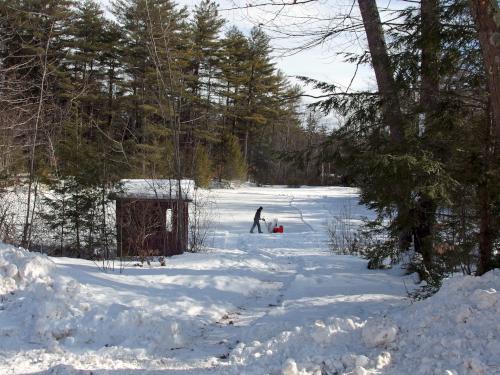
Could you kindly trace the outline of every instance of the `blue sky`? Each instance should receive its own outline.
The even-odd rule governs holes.
[[[353,64],[343,62],[339,52],[360,52],[364,47],[364,35],[352,35],[338,38],[329,41],[322,45],[291,55],[288,50],[298,45],[308,38],[281,37],[274,31],[278,29],[293,33],[307,32],[319,27],[324,27],[340,14],[344,14],[350,10],[352,5],[352,0],[321,0],[303,5],[296,5],[289,7],[245,8],[241,9],[245,4],[257,1],[233,0],[218,0],[221,15],[228,21],[226,28],[235,25],[246,34],[255,25],[261,24],[264,29],[272,38],[272,45],[276,48],[275,59],[278,68],[290,77],[297,76],[305,76],[335,84],[341,87],[347,87],[351,81],[356,68]],[[357,75],[351,85],[351,89],[356,90],[369,89],[375,87],[373,76],[370,66],[359,67]],[[192,8],[200,0],[176,0],[178,4]],[[105,6],[109,4],[111,0],[100,0]],[[307,93],[314,94],[312,90],[304,88]],[[353,15],[357,14],[358,9],[354,8]],[[280,16],[275,16],[278,11]],[[259,0],[263,2],[268,0]]]

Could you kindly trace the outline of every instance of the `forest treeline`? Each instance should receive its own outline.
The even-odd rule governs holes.
[[[58,0],[0,1],[0,101],[1,173],[3,178],[27,174],[34,178],[73,176],[83,183],[114,180],[124,177],[174,177],[193,178],[203,187],[211,180],[246,180],[247,176],[258,183],[296,184],[319,181],[315,166],[286,161],[286,155],[310,145],[317,136],[303,127],[300,106],[300,88],[292,85],[273,63],[269,38],[257,27],[246,35],[235,27],[223,29],[225,22],[218,13],[216,3],[202,0],[190,15],[186,9],[166,0],[118,0],[111,3],[111,14],[106,14],[98,2]]]
[[[301,118],[299,89],[274,67],[269,39],[259,26],[246,35],[234,27],[223,32],[224,23],[214,3],[203,0],[192,13],[168,0],[115,0],[111,7],[112,17],[106,17],[99,5],[93,1],[41,0],[14,1],[0,0],[0,161],[2,181],[22,180],[27,190],[21,238],[24,245],[30,247],[38,182],[48,183],[59,196],[71,196],[73,201],[48,200],[53,212],[65,212],[62,219],[48,216],[45,220],[62,233],[78,233],[84,224],[86,236],[97,233],[96,220],[105,228],[110,225],[105,219],[106,189],[122,177],[193,178],[203,187],[210,182],[249,178],[260,183],[293,184],[327,182],[324,177],[334,175],[361,189],[361,200],[379,214],[366,228],[366,237],[354,239],[352,248],[370,259],[372,268],[410,256],[409,263],[423,278],[437,285],[442,276],[460,269],[467,273],[482,274],[500,264],[500,15],[497,2],[473,0],[428,0],[402,2],[394,9],[380,9],[375,0],[358,0],[359,16],[340,15],[329,27],[310,32],[319,43],[347,32],[366,33],[366,50],[345,53],[346,60],[354,64],[372,64],[378,90],[359,92],[306,78],[302,80],[325,93],[314,107],[328,113],[337,112],[343,120],[328,136],[313,114]],[[104,228],[96,238],[82,242],[78,235],[74,243],[106,243],[108,235]],[[2,214],[0,227],[6,228]],[[300,6],[292,2],[283,5]]]
[[[153,178],[194,179],[198,186],[205,187],[215,180],[225,185],[233,180],[286,184],[320,183],[327,173],[314,161],[315,147],[325,136],[313,114],[305,116],[301,107],[299,86],[293,86],[274,64],[269,37],[257,26],[246,34],[234,27],[227,27],[214,2],[203,0],[191,12],[169,0],[117,0],[110,3],[109,12],[105,12],[98,1],[42,0],[0,0],[0,180],[4,194],[11,194],[14,187],[20,195],[15,198],[2,197],[0,207],[0,229],[3,240],[38,249],[56,242],[59,254],[90,256],[98,249],[114,247],[114,217],[109,217],[110,193],[122,178]],[[306,150],[300,158],[290,157],[300,150]]]
[[[354,251],[360,251],[369,258],[371,267],[383,266],[387,258],[397,261],[410,257],[407,261],[424,279],[438,285],[442,276],[459,270],[480,275],[500,265],[500,13],[497,1],[455,0],[425,0],[398,3],[393,9],[379,7],[375,0],[358,0],[359,18],[346,14],[327,32],[331,35],[345,34],[346,30],[364,33],[367,41],[366,49],[358,53],[345,54],[346,60],[356,64],[371,64],[375,74],[377,91],[346,92],[333,85],[304,78],[306,82],[324,91],[327,98],[316,103],[317,107],[327,112],[336,111],[344,117],[342,125],[331,134],[324,150],[336,167],[336,171],[361,188],[361,201],[378,212],[378,219],[368,225],[364,247],[358,237],[352,241]]]

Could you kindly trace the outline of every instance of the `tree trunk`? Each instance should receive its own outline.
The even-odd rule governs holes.
[[[421,110],[425,115],[425,126],[424,131],[429,129],[435,115],[435,111],[438,103],[439,93],[439,63],[440,41],[439,4],[439,0],[421,0],[421,46],[422,50],[421,73],[421,95],[420,104]]]
[[[372,63],[376,78],[378,89],[383,101],[384,120],[389,127],[392,142],[396,145],[402,142],[403,138],[403,134],[401,128],[404,122],[393,71],[390,61],[378,10],[375,0],[358,0],[359,5],[367,38]]]
[[[432,127],[436,120],[436,109],[438,108],[439,92],[439,63],[440,41],[439,32],[440,28],[439,19],[439,0],[421,0],[421,47],[422,51],[421,72],[421,83],[420,110],[423,116],[423,123],[421,130],[421,136],[432,130]],[[415,207],[415,221],[413,233],[414,246],[416,251],[422,254],[424,265],[427,271],[431,270],[433,262],[432,260],[433,252],[433,228],[436,218],[436,204],[434,200],[426,194],[420,192]]]
[[[38,132],[42,121],[42,117],[46,79],[48,72],[48,53],[50,45],[52,31],[55,23],[52,23],[49,35],[43,53],[43,57],[39,56],[42,61],[42,73],[38,105],[33,132],[33,138],[30,153],[29,182],[28,188],[27,207],[23,231],[22,241],[21,243],[23,247],[27,248],[29,247],[28,238],[30,234],[29,228],[32,224],[33,217],[30,222],[30,212],[32,188],[35,175],[35,167],[36,147],[38,139]]]
[[[498,4],[495,0],[469,0],[472,15],[475,21],[484,62],[488,85],[490,110],[493,117],[493,129],[490,130],[490,121],[487,122],[488,127],[486,135],[486,157],[487,163],[484,175],[484,180],[480,182],[478,189],[480,226],[479,241],[479,258],[477,274],[481,275],[493,268],[493,255],[494,227],[492,207],[491,186],[492,182],[489,177],[492,166],[500,153],[500,36],[500,12]]]
[[[389,127],[391,144],[397,148],[403,141],[403,133],[402,129],[404,121],[393,70],[388,53],[383,30],[376,2],[376,0],[358,0],[358,4],[361,12],[364,28],[366,33],[371,60],[375,74],[379,93],[382,99],[384,122]],[[411,229],[404,225],[398,228],[399,246],[401,251],[407,250],[410,243],[407,239],[411,238]],[[398,218],[404,217],[407,211],[401,201],[397,207],[397,214]],[[404,196],[401,200],[410,198]]]
[[[75,216],[75,225],[76,243],[77,257],[80,258],[82,257],[81,250],[80,231],[80,221],[79,212],[77,212]],[[76,206],[78,211],[79,204],[77,199]]]
[[[64,256],[65,233],[64,228],[65,230],[66,216],[66,193],[64,190],[62,197],[62,212],[61,231],[60,252],[60,257]],[[63,185],[66,182],[62,181]]]
[[[500,13],[499,6],[496,0],[469,0],[471,10],[479,36],[479,40],[481,47],[488,82],[491,110],[493,114],[494,124],[494,137],[496,141],[495,147],[498,153],[498,142],[500,142]]]
[[[248,148],[249,132],[248,127],[245,132],[244,149],[244,157],[245,163],[248,163]]]
[[[479,206],[479,259],[476,274],[481,275],[487,272],[493,268],[493,240],[494,242],[493,227],[492,202],[489,184],[486,176],[484,181],[480,183],[478,190]]]
[[[435,221],[436,204],[435,204],[434,200],[424,197],[417,202],[415,213],[415,223],[413,233],[415,251],[421,254],[423,259],[423,263],[427,271],[432,270],[433,260],[433,228]]]
[[[33,224],[37,202],[38,196],[38,180],[35,180],[34,190],[33,199],[33,203],[31,215],[31,222],[28,229],[28,237],[27,242],[28,246],[27,249],[30,249],[32,242],[32,236]]]
[[[102,181],[101,188],[101,203],[102,217],[101,226],[102,236],[102,240],[104,251],[103,261],[106,260],[110,260],[109,247],[107,232],[106,208],[106,184]]]
[[[107,130],[110,131],[112,123],[113,117],[113,102],[114,80],[114,67],[111,67],[108,71],[108,112],[108,119],[107,123],[108,125]]]

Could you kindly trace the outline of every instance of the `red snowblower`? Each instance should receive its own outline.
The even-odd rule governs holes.
[[[272,221],[265,223],[267,224],[267,228],[269,233],[284,233],[284,229],[283,225],[279,225],[278,227],[278,221],[277,219],[273,219]]]

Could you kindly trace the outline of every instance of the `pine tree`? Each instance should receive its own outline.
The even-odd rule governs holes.
[[[200,187],[207,188],[214,175],[213,167],[213,163],[210,156],[206,150],[202,145],[198,145],[195,152],[195,169],[194,178],[196,185]]]
[[[199,5],[195,6],[194,17],[189,26],[189,36],[190,44],[187,56],[189,60],[187,82],[188,90],[191,94],[189,106],[192,113],[189,119],[198,123],[207,125],[210,121],[210,117],[216,97],[214,92],[217,87],[217,78],[219,74],[220,57],[222,44],[218,37],[224,22],[219,16],[216,4],[210,0],[203,0]],[[202,121],[196,119],[203,117]]]
[[[247,73],[249,69],[249,63],[247,57],[249,48],[247,39],[242,32],[235,27],[231,27],[226,34],[223,43],[223,57],[221,63],[222,74],[221,75],[221,91],[220,95],[223,99],[224,115],[224,132],[228,131],[234,134],[238,131],[245,115],[245,98],[243,90],[247,77]]]
[[[259,28],[252,28],[249,40],[248,58],[249,64],[244,90],[245,112],[243,129],[244,141],[244,156],[246,161],[252,163],[252,152],[250,143],[254,143],[251,138],[258,138],[258,133],[262,130],[262,126],[269,125],[268,122],[274,113],[273,98],[278,96],[278,79],[275,70],[274,65],[271,61],[270,53],[271,49],[269,39],[265,33]]]
[[[198,162],[195,158],[200,147],[204,150],[206,145],[209,151],[218,140],[216,135],[220,132],[218,98],[217,93],[219,89],[220,63],[222,45],[219,34],[224,23],[218,12],[217,5],[210,0],[206,0],[195,6],[193,17],[189,24],[188,33],[189,46],[186,51],[188,62],[186,70],[186,89],[183,110],[181,115],[185,130],[185,134],[182,141],[185,145],[183,152],[186,163],[185,174],[198,176]]]
[[[340,93],[335,86],[316,82],[316,87],[332,93],[329,99],[317,104],[324,109],[335,108],[347,116],[345,124],[333,134],[329,145],[336,144],[335,161],[338,169],[347,174],[362,190],[361,199],[380,214],[380,223],[389,221],[392,244],[413,238],[414,248],[422,253],[427,271],[433,272],[432,279],[451,266],[443,264],[444,260],[471,270],[462,260],[473,257],[475,246],[482,246],[467,233],[473,226],[494,228],[488,218],[494,210],[494,194],[491,190],[484,196],[484,175],[488,175],[490,122],[482,90],[485,82],[475,34],[464,2],[445,2],[438,5],[431,1],[423,1],[420,9],[410,5],[399,12],[404,29],[393,29],[388,35],[387,57],[383,57],[384,46],[380,44],[381,21],[372,22],[377,6],[372,2],[359,0],[369,39],[371,56],[379,85],[379,93]],[[455,254],[440,255],[436,248],[455,248]],[[403,121],[391,121],[398,108]],[[404,227],[410,229],[402,239],[399,235]],[[376,56],[386,58],[386,63],[375,62]],[[380,25],[378,34],[372,29],[376,24]],[[466,138],[465,134],[477,134]],[[393,105],[397,99],[400,105]]]
[[[219,180],[223,180],[233,181],[231,180],[245,181],[247,173],[247,166],[241,151],[238,138],[230,134],[225,134],[222,139],[221,146],[221,162],[219,165]]]
[[[125,66],[124,73],[128,78],[123,81],[122,89],[126,92],[127,108],[127,137],[137,145],[144,145],[150,137],[161,132],[163,140],[169,130],[172,137],[179,137],[177,130],[183,105],[185,88],[184,80],[187,61],[185,54],[186,38],[186,12],[184,8],[178,9],[174,3],[168,0],[147,1],[143,0],[119,0],[114,5],[114,13],[124,29],[124,42],[122,48],[122,60]],[[155,146],[150,144],[144,147],[138,147],[132,154],[141,176],[151,176],[147,167],[147,155],[143,152]],[[175,159],[167,154],[167,143],[159,145],[158,153],[164,152],[166,159]],[[179,166],[172,166],[171,170],[177,170]],[[163,171],[162,176],[166,175],[169,171]],[[174,140],[171,144],[178,144]]]

